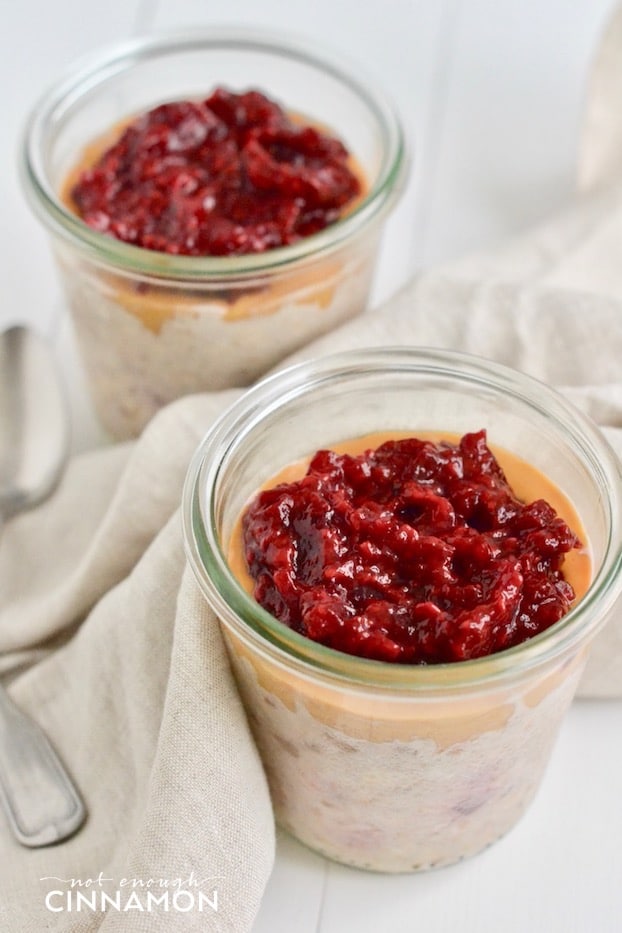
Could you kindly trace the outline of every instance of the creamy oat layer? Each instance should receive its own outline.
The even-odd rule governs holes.
[[[109,432],[118,439],[137,435],[160,407],[185,394],[248,385],[290,353],[361,312],[367,302],[377,245],[376,235],[355,246],[339,263],[326,261],[276,287],[247,292],[232,301],[213,299],[208,292],[189,295],[182,289],[164,288],[142,293],[129,284],[123,287],[117,278],[63,250],[58,253],[63,280],[98,415]]]
[[[535,676],[522,688],[476,699],[394,701],[351,692],[344,703],[341,691],[324,689],[322,701],[317,698],[315,685],[294,678],[252,655],[229,632],[225,632],[236,676],[269,781],[276,816],[280,824],[307,845],[331,859],[361,868],[386,872],[405,872],[443,866],[477,853],[511,829],[531,802],[546,767],[560,722],[574,694],[583,665],[583,657],[577,657],[542,676]]]

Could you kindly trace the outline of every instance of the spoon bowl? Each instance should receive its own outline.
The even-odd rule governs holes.
[[[32,331],[22,326],[13,326],[0,334],[0,515],[5,518],[38,503],[51,493],[59,479],[67,458],[69,442],[69,422],[65,397],[54,359],[45,341]]]

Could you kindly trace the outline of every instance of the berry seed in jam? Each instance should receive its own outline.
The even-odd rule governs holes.
[[[198,256],[221,256],[257,253],[294,243],[333,224],[362,192],[361,182],[350,166],[351,158],[343,143],[316,128],[293,121],[279,105],[255,89],[236,94],[219,87],[205,100],[166,103],[138,117],[124,128],[117,142],[104,152],[93,166],[82,171],[70,194],[73,207],[89,227],[128,243],[164,253]]]
[[[350,654],[385,661],[416,664],[434,664],[482,657],[515,646],[553,625],[567,612],[576,595],[561,570],[566,553],[582,546],[577,536],[544,499],[526,503],[517,499],[482,432],[467,434],[456,444],[411,438],[388,441],[358,456],[319,450],[302,479],[265,489],[257,495],[243,516],[242,529],[246,563],[254,584],[254,597],[264,608],[293,629],[315,641]]]

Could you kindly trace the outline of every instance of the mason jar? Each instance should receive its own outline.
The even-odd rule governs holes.
[[[250,384],[292,351],[363,311],[368,301],[383,225],[404,184],[407,162],[402,129],[392,106],[374,85],[336,57],[309,49],[304,43],[247,30],[213,29],[151,36],[116,45],[89,56],[42,98],[27,123],[21,160],[24,187],[31,206],[48,231],[97,412],[105,428],[117,439],[136,435],[159,408],[181,395]],[[89,227],[69,206],[67,182],[92,144],[131,118],[166,101],[203,99],[217,85],[238,89],[259,88],[292,113],[329,130],[344,142],[364,183],[363,194],[349,212],[323,230],[289,245],[242,256],[177,256],[141,248]]]
[[[482,359],[441,350],[390,348],[349,352],[296,366],[260,383],[234,404],[206,435],[191,464],[184,492],[183,512],[187,554],[204,596],[221,626],[237,682],[266,771],[278,822],[312,849],[342,863],[376,871],[405,872],[449,864],[480,851],[511,829],[528,807],[539,786],[564,715],[572,699],[592,641],[610,617],[622,586],[621,511],[622,476],[619,461],[597,428],[556,391],[520,373]],[[297,633],[265,611],[240,584],[229,559],[231,542],[240,514],[258,489],[288,464],[349,439],[381,432],[385,435],[433,431],[450,437],[485,428],[490,446],[513,455],[546,477],[568,499],[578,516],[590,566],[586,592],[555,625],[515,647],[473,660],[425,665],[389,663],[361,658],[325,647]]]

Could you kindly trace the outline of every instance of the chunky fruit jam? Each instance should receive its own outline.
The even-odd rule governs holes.
[[[556,623],[567,611],[576,595],[561,571],[565,553],[581,546],[578,537],[546,501],[521,502],[514,494],[499,463],[487,445],[485,432],[466,434],[457,444],[410,438],[390,441],[356,456],[322,450],[314,455],[303,478],[260,491],[245,512],[242,527],[246,563],[254,584],[254,597],[269,612],[298,632],[325,645],[358,656],[393,662],[430,664],[478,658],[519,644]]]
[[[69,193],[72,203],[81,218],[94,229],[146,249],[184,255],[228,255],[256,253],[293,243],[334,223],[361,192],[361,182],[349,165],[349,153],[340,141],[313,127],[295,122],[273,101],[254,89],[238,95],[218,87],[206,100],[166,103],[142,115],[125,127],[116,143],[106,150],[93,166],[83,171]]]

